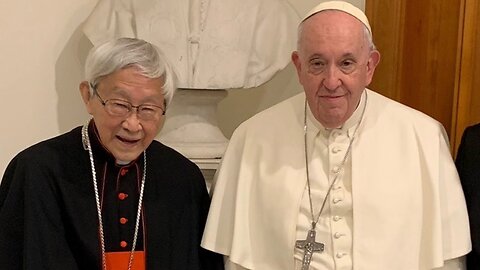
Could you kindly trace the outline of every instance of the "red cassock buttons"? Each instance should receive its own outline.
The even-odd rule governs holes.
[[[120,170],[122,171],[120,172],[121,176],[124,176],[128,171],[129,170],[125,168]]]
[[[126,241],[121,241],[120,244],[121,247],[124,248],[128,246],[126,245],[128,245]]]
[[[118,199],[123,200],[127,198],[128,196],[128,194],[124,193],[119,193],[118,195]]]
[[[120,223],[122,224],[126,224],[128,221],[128,219],[123,217],[121,218],[120,219]]]

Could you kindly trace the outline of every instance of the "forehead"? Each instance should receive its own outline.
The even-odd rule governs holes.
[[[147,102],[162,102],[163,98],[163,85],[164,83],[162,78],[149,78],[145,76],[135,67],[130,67],[116,71],[100,80],[99,84],[106,96],[106,98],[121,98],[130,100],[134,102],[138,102],[142,103]]]
[[[100,83],[107,84],[113,87],[129,86],[135,88],[147,88],[151,89],[156,88],[161,89],[163,85],[163,78],[150,78],[142,74],[138,68],[134,67],[129,67],[122,69],[118,70],[106,76],[100,80]]]
[[[315,14],[303,22],[300,30],[299,49],[303,49],[307,51],[329,49],[331,52],[334,48],[335,51],[344,50],[349,50],[353,53],[360,50],[365,47],[367,42],[363,23],[351,15],[341,11],[333,10],[327,10]]]

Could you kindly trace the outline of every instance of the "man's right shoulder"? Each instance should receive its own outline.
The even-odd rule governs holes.
[[[44,140],[36,143],[24,149],[17,154],[15,156],[13,159],[23,162],[32,162],[41,163],[50,161],[57,156],[65,158],[67,153],[71,152],[72,156],[76,154],[72,152],[75,152],[78,148],[78,144],[81,143],[80,138],[80,128],[78,127],[70,131]]]

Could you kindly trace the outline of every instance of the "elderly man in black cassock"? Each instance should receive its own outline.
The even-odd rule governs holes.
[[[155,46],[140,39],[120,38],[92,48],[87,58],[85,72],[86,80],[80,83],[80,92],[88,113],[93,117],[85,124],[57,137],[41,142],[19,153],[8,165],[0,185],[0,269],[130,269],[138,270],[151,269],[223,269],[222,256],[200,248],[200,242],[210,202],[205,183],[201,173],[197,166],[177,152],[154,140],[165,120],[165,112],[175,89],[175,77],[164,56]]]

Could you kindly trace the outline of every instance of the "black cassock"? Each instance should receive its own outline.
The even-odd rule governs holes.
[[[476,270],[480,269],[480,154],[480,123],[466,128],[462,136],[461,142],[458,150],[455,162],[460,178],[466,201],[469,217],[472,245],[472,251],[467,255],[466,264],[468,270]]]
[[[97,211],[88,152],[84,150],[81,138],[81,126],[69,132],[37,144],[19,153],[9,164],[4,174],[0,188],[0,269],[60,269],[64,270],[85,269],[101,269],[101,251]],[[223,269],[223,260],[221,256],[203,249],[200,244],[210,202],[202,174],[196,165],[175,151],[154,140],[147,150],[147,171],[140,227],[136,249],[145,251],[147,269]],[[118,165],[111,154],[100,144],[92,120],[89,129],[95,163],[97,182],[102,207],[106,251],[130,251],[132,242],[138,203],[138,193],[143,171],[143,153],[137,160],[125,165]]]

